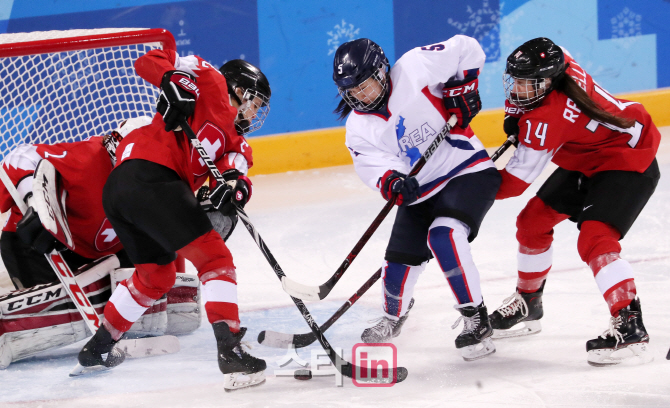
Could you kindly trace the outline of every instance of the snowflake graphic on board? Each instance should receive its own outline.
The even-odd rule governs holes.
[[[468,20],[463,22],[450,18],[446,21],[452,26],[459,30],[462,34],[474,37],[480,44],[485,52],[487,57],[487,61],[492,61],[496,60],[500,57],[499,30],[501,14],[500,7],[494,8],[490,7],[489,0],[484,0],[480,9],[475,10],[469,5],[465,8],[468,15]]]
[[[330,37],[327,42],[329,48],[328,55],[334,54],[339,46],[344,42],[350,41],[359,35],[360,28],[354,28],[353,24],[348,23],[343,19],[340,24],[335,25],[332,31],[327,32],[328,36]]]
[[[634,37],[642,36],[641,24],[642,16],[630,10],[630,9],[626,7],[614,17],[612,17],[610,21],[612,25],[612,38],[625,39],[625,45],[627,49],[636,40]]]

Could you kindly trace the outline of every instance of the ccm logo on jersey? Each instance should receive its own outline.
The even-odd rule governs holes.
[[[448,89],[448,91],[442,96],[447,96],[451,97],[460,95],[475,91],[477,88],[477,81],[475,81],[468,84],[466,85],[461,87]]]
[[[103,252],[108,250],[119,243],[120,241],[115,232],[111,224],[107,218],[105,218],[95,238],[95,247],[99,252]]]

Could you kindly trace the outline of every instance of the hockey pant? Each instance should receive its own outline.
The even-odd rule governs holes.
[[[452,218],[444,217],[439,217],[434,220],[429,229],[427,241],[429,246],[448,282],[457,303],[457,307],[478,306],[483,300],[481,292],[479,273],[472,259],[468,237],[470,232],[468,227],[462,222]],[[389,318],[396,320],[405,314],[413,293],[418,277],[425,268],[427,262],[415,266],[407,265],[386,261],[383,266],[383,310]]]
[[[75,305],[60,283],[50,283],[8,293],[0,297],[0,369],[4,369],[12,362],[23,359],[47,350],[72,344],[91,335]],[[130,329],[130,334],[135,336],[171,334],[186,334],[198,328],[200,320],[200,313],[197,307],[198,287],[196,278],[184,276],[184,280],[179,280],[167,294],[167,297],[159,300],[146,311]],[[119,262],[115,256],[108,256],[83,267],[75,272],[76,279],[98,313],[102,313],[113,288],[115,275],[124,269],[117,269]],[[190,322],[197,321],[198,326],[184,324],[184,320]]]
[[[236,275],[231,253],[217,232],[210,230],[176,252],[192,262],[198,272],[198,277],[201,283],[206,312],[210,323],[225,321],[234,333],[238,332],[240,327],[237,299]],[[122,281],[106,306],[104,312],[105,318],[103,323],[115,339],[119,339],[154,301],[164,295],[175,282],[176,271],[173,262],[165,265],[151,264],[135,264],[135,271],[129,279]]]
[[[620,234],[616,228],[599,221],[590,220],[582,222],[578,240],[578,251],[582,260],[587,263],[593,272],[598,287],[606,301],[612,315],[617,316],[619,310],[627,306],[635,298],[636,290],[632,268],[628,262],[620,258],[621,247],[619,243]],[[518,264],[518,279],[517,288],[518,292],[531,293],[539,290],[546,278],[552,265],[552,253],[553,229],[555,225],[569,218],[567,214],[561,214],[546,204],[536,196],[531,199],[517,218],[517,237],[519,248],[517,256]]]

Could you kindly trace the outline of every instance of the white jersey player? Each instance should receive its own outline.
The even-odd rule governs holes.
[[[480,288],[478,271],[472,259],[469,243],[476,237],[482,220],[494,201],[501,179],[486,151],[469,126],[469,122],[481,109],[477,78],[485,60],[485,54],[476,40],[466,36],[458,35],[446,41],[410,50],[391,68],[380,46],[368,39],[359,39],[341,45],[335,55],[333,77],[342,99],[336,111],[342,119],[348,115],[346,126],[346,145],[352,156],[356,171],[365,184],[381,193],[385,200],[394,200],[399,207],[383,265],[383,314],[379,323],[363,332],[362,340],[369,343],[383,343],[398,335],[413,303],[413,288],[426,263],[434,256],[448,281],[457,302],[456,307],[465,323],[463,331],[455,340],[465,360],[476,360],[494,352],[495,348],[490,339],[492,333]],[[416,177],[406,177],[411,168],[446,125],[452,114],[458,118],[458,124],[436,150]]]

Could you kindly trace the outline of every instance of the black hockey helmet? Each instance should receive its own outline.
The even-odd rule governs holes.
[[[547,38],[539,37],[526,42],[513,51],[507,59],[505,72],[503,78],[506,97],[512,103],[525,110],[531,110],[538,106],[542,100],[557,84],[563,76],[566,70],[564,53],[561,48]],[[515,82],[519,79],[523,80],[523,86],[515,86]],[[527,90],[519,92],[520,87]]]
[[[385,103],[388,90],[388,83],[387,76],[389,68],[389,62],[382,49],[378,44],[366,38],[362,38],[342,44],[336,51],[333,63],[333,79],[338,88],[340,95],[351,108],[361,111],[377,110]],[[381,92],[368,102],[362,101],[352,96],[349,91],[360,86],[363,82],[372,77],[381,85]],[[366,88],[356,90],[361,94],[365,94]]]
[[[271,89],[268,80],[259,68],[244,60],[236,59],[227,62],[220,67],[220,71],[226,79],[229,93],[236,100],[239,105],[236,126],[239,133],[244,135],[253,132],[261,127],[270,110],[270,105]],[[234,91],[239,88],[243,90],[243,94],[242,100]]]

